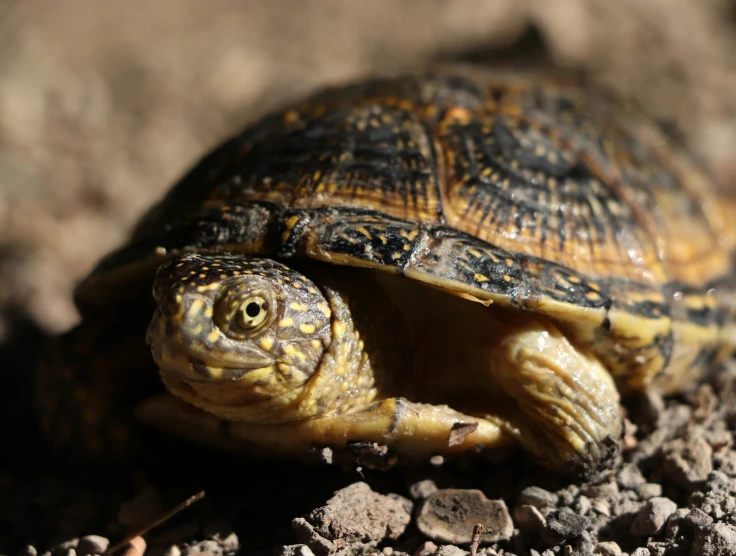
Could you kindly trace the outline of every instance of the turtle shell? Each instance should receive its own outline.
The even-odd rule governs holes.
[[[545,313],[561,324],[578,344],[601,356],[622,388],[641,389],[657,384],[664,392],[683,388],[732,345],[734,254],[736,203],[718,188],[689,153],[634,108],[572,80],[455,66],[417,75],[382,78],[324,91],[304,102],[263,118],[207,155],[141,220],[129,244],[104,259],[78,289],[75,297],[84,314],[127,298],[127,289],[150,284],[154,268],[181,252],[226,252],[286,259],[305,257],[325,262],[384,270],[477,301]]]

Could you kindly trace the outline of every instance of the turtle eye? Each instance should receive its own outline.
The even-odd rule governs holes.
[[[245,299],[240,305],[237,316],[237,323],[242,329],[250,331],[259,327],[267,318],[269,309],[267,300],[260,296],[252,296]]]

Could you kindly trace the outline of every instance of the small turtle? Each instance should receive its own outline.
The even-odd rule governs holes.
[[[368,447],[393,461],[417,461],[436,455],[481,454],[518,444],[549,469],[587,473],[606,466],[618,449],[621,435],[620,396],[651,388],[666,394],[687,389],[730,352],[734,338],[734,246],[736,242],[736,206],[681,147],[629,106],[571,80],[454,65],[415,75],[387,77],[324,91],[299,104],[264,118],[209,153],[143,218],[127,244],[102,260],[74,293],[83,323],[62,337],[39,370],[39,404],[43,423],[57,446],[82,446],[88,454],[111,455],[128,445],[131,417],[175,434],[227,448],[277,458],[326,452],[354,458]]]

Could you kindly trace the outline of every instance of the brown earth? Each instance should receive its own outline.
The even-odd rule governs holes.
[[[303,542],[311,548],[293,548],[293,554],[331,550],[373,550],[381,533],[410,523],[401,536],[378,545],[384,553],[452,553],[449,548],[433,552],[428,526],[419,522],[426,499],[460,496],[457,503],[498,510],[502,498],[515,529],[509,540],[496,540],[498,550],[518,554],[594,550],[607,555],[646,547],[653,554],[719,554],[717,543],[730,547],[736,522],[736,453],[732,449],[734,425],[731,392],[720,387],[672,402],[665,410],[652,400],[631,417],[639,427],[625,460],[631,464],[591,485],[562,485],[524,464],[472,466],[459,471],[452,466],[379,474],[238,463],[165,442],[153,462],[131,474],[110,470],[62,474],[38,451],[27,394],[32,356],[45,335],[64,329],[77,320],[69,291],[102,253],[121,242],[135,220],[198,156],[228,134],[267,111],[319,87],[369,74],[414,67],[436,59],[463,59],[487,63],[551,65],[588,72],[591,78],[635,99],[684,138],[726,188],[736,185],[736,4],[731,0],[557,0],[351,1],[347,0],[193,1],[0,0],[0,339],[0,366],[5,385],[0,396],[7,422],[2,439],[9,456],[0,460],[0,555],[30,543],[66,556],[72,547],[58,544],[92,532],[116,540],[133,527],[120,505],[131,500],[150,510],[168,507],[207,486],[206,499],[148,536],[149,551],[272,553],[271,548]],[[304,531],[322,531],[319,517],[336,512],[332,492],[364,479],[375,492],[392,493],[395,512],[384,528],[354,520],[313,538]],[[522,492],[531,475],[547,492]],[[88,539],[74,546],[76,553],[101,549]],[[386,505],[364,488],[365,507]],[[726,369],[717,380],[730,383],[731,371]],[[412,503],[411,521],[400,516]],[[290,526],[297,516],[310,526]]]

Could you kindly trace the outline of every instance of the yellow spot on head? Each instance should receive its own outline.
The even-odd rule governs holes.
[[[272,349],[273,345],[273,339],[269,337],[263,337],[260,342],[261,346],[264,350],[269,351]]]
[[[296,311],[306,311],[308,310],[308,306],[295,301],[294,301],[290,303],[290,308]]]
[[[302,323],[299,327],[300,331],[306,334],[310,334],[315,332],[315,326],[311,324]]]
[[[215,329],[208,334],[208,338],[207,338],[210,343],[214,343],[219,339],[220,335],[219,330]]]
[[[280,320],[279,325],[280,328],[285,328],[293,325],[294,323],[293,319],[291,317],[287,317]]]
[[[330,318],[331,314],[331,311],[329,307],[326,302],[320,302],[317,304],[317,308],[324,314],[326,318]]]

